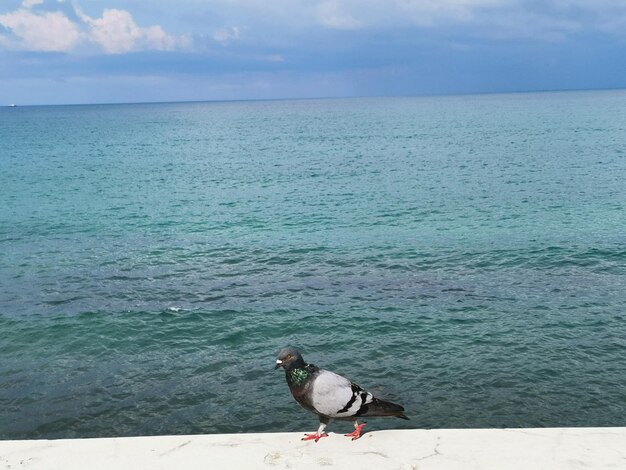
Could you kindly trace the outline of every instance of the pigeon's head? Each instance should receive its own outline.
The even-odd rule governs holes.
[[[295,348],[291,347],[286,347],[281,350],[278,355],[275,368],[276,370],[280,367],[284,368],[285,370],[289,370],[297,368],[302,368],[306,366],[306,364],[303,359],[301,355]]]

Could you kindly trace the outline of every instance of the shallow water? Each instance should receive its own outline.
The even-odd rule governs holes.
[[[276,351],[288,343],[299,347],[308,361],[344,374],[375,393],[403,404],[412,420],[372,420],[370,429],[416,427],[626,426],[626,92],[588,92],[412,98],[0,108],[0,439],[234,432],[312,431],[318,423],[291,399],[282,373],[272,369]],[[348,431],[352,425],[338,423],[329,430]]]

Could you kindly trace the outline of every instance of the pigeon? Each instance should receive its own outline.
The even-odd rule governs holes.
[[[410,419],[405,415],[403,406],[376,398],[370,393],[364,390],[359,386],[342,376],[305,362],[301,354],[294,347],[286,347],[279,352],[276,362],[275,370],[282,367],[285,371],[287,383],[294,398],[302,407],[318,415],[320,422],[317,432],[313,434],[306,434],[302,440],[313,440],[317,443],[320,438],[329,436],[324,431],[331,419],[354,421],[354,432],[345,435],[354,441],[360,437],[362,429],[367,423],[358,424],[357,419],[361,417],[397,417],[403,419]]]

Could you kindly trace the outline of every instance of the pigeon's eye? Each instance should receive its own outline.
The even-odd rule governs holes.
[[[288,360],[292,358],[292,356],[290,353],[287,357],[287,361]]]

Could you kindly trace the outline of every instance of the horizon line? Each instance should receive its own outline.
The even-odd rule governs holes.
[[[428,93],[409,95],[395,94],[365,95],[348,95],[326,96],[296,97],[268,98],[211,99],[151,101],[122,101],[100,102],[48,103],[26,104],[22,105],[15,103],[0,105],[1,108],[35,107],[58,106],[95,106],[118,105],[142,105],[167,104],[224,103],[264,102],[283,101],[336,100],[363,99],[392,98],[420,98],[476,96],[556,93],[597,92],[626,91],[626,87],[620,88],[609,87],[607,88],[563,88],[528,90],[494,91],[461,92],[439,93]]]

